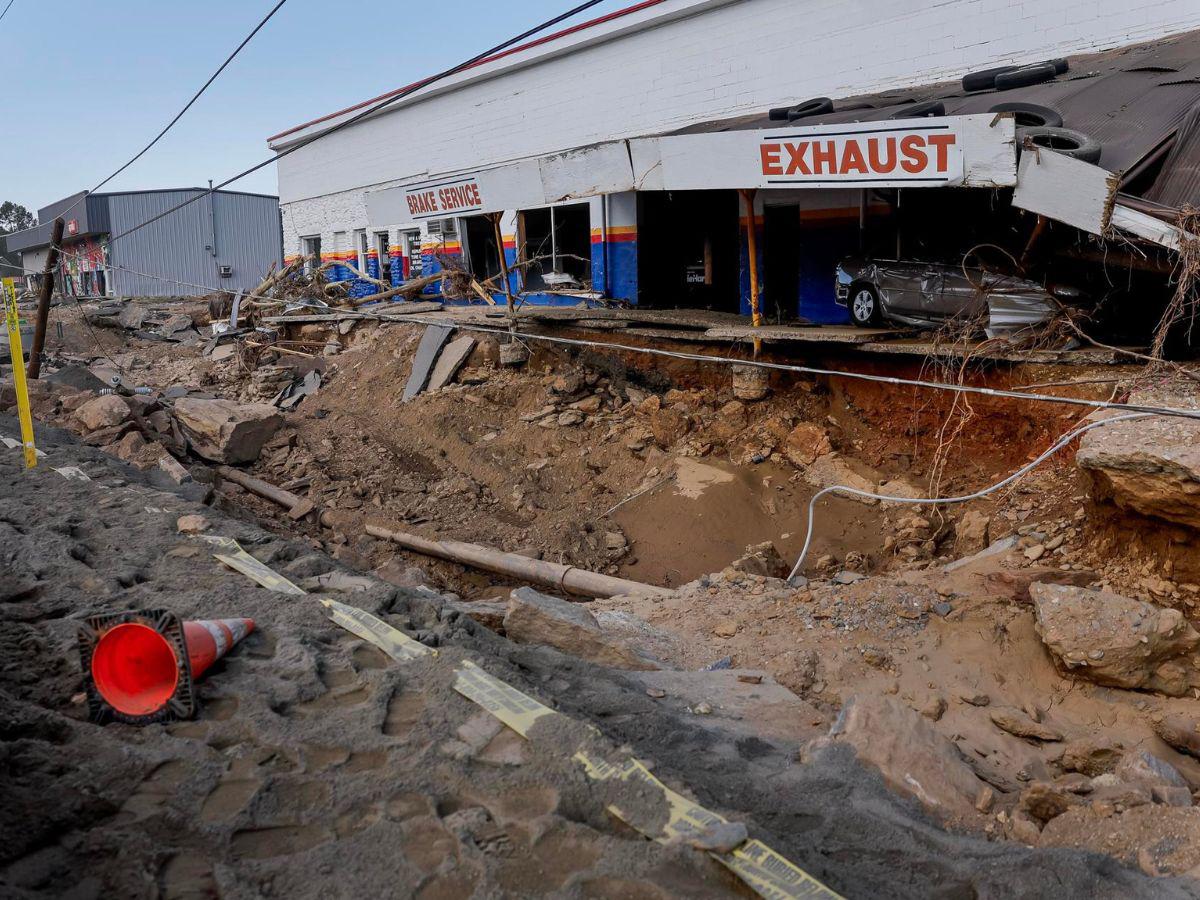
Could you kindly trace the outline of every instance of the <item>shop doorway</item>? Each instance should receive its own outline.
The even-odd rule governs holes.
[[[638,194],[638,305],[650,308],[700,308],[737,313],[740,309],[739,278],[739,198],[735,191],[642,192]]]
[[[769,205],[764,208],[764,267],[763,313],[769,319],[776,321],[788,321],[796,316],[800,300],[801,246],[800,208],[798,204]]]

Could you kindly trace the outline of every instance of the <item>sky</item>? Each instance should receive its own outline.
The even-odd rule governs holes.
[[[277,0],[206,0],[205,4],[138,0],[108,2],[16,0],[0,25],[0,67],[6,69],[9,129],[0,144],[0,199],[19,203],[32,210],[96,184],[136,153],[167,123]],[[492,0],[437,0],[436,15],[425,14],[429,3],[403,2],[346,5],[315,0],[289,0],[163,140],[104,190],[123,190],[203,185],[220,181],[270,156],[265,138],[290,127],[407,84],[465,60],[576,4],[573,0],[523,0],[519,3],[497,3]],[[276,194],[276,173],[272,164],[229,188]],[[627,6],[632,0],[607,0],[567,25]]]

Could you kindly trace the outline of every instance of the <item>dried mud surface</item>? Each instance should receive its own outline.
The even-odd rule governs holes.
[[[275,595],[216,565],[200,542],[174,534],[176,516],[201,511],[263,561],[289,575],[336,566],[304,540],[286,540],[147,484],[144,476],[52,429],[39,429],[39,444],[50,456],[33,472],[23,472],[16,451],[0,452],[0,751],[1,757],[0,892],[13,897],[398,896],[437,897],[717,897],[745,892],[700,853],[650,844],[610,819],[600,794],[551,738],[524,743],[450,689],[453,662],[466,657],[553,707],[598,727],[611,745],[627,745],[668,783],[734,820],[848,897],[1194,897],[1189,883],[1145,877],[1103,856],[1071,850],[1032,850],[946,833],[839,749],[801,766],[789,741],[750,739],[653,701],[633,678],[539,649],[519,648],[441,609],[440,601],[384,584],[349,599],[442,650],[437,660],[399,667],[324,619],[314,601]],[[202,713],[195,721],[137,728],[88,724],[77,696],[83,686],[74,646],[77,621],[92,610],[165,606],[187,617],[253,615],[259,629],[201,681]],[[90,483],[64,479],[51,466],[78,465],[92,476]],[[15,435],[15,421],[5,415],[0,430]]]

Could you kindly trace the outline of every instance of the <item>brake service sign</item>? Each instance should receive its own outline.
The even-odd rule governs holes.
[[[434,183],[409,187],[405,192],[405,200],[411,221],[471,214],[484,210],[484,200],[478,177],[468,176]]]
[[[757,150],[761,176],[765,185],[843,186],[897,186],[907,184],[930,186],[958,184],[962,182],[964,169],[962,145],[953,124],[934,120],[929,124],[872,123],[815,132],[803,130],[794,133],[760,134]]]

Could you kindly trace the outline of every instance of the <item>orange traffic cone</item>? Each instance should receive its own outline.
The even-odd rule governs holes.
[[[163,609],[101,615],[89,618],[80,635],[80,649],[91,717],[100,723],[111,718],[132,724],[145,724],[173,718],[191,718],[197,710],[193,682],[255,628],[253,620],[246,618],[181,622],[177,615]]]

